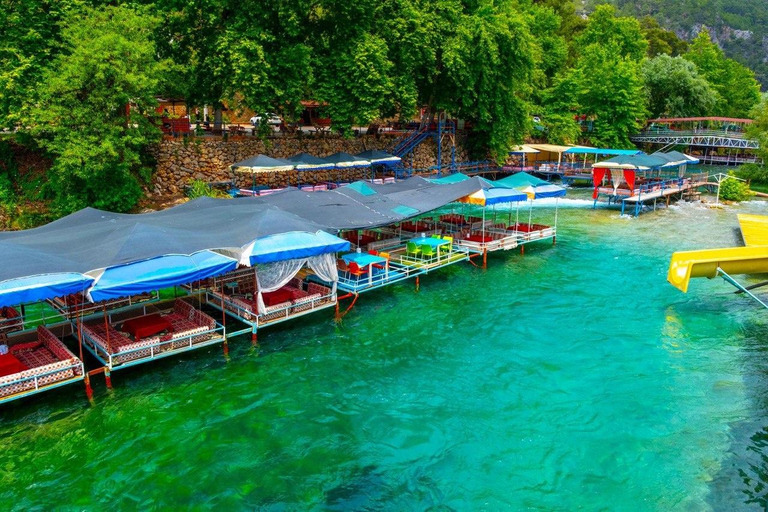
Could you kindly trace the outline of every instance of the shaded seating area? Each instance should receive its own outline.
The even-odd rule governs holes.
[[[295,275],[285,284],[269,291],[259,291],[256,275],[253,268],[245,268],[208,280],[208,301],[211,306],[221,309],[222,303],[226,312],[247,323],[256,326],[283,321],[299,315],[336,304],[335,293],[331,287]],[[258,305],[260,294],[263,306]]]
[[[114,310],[120,308],[148,302],[158,298],[157,293],[147,293],[95,302],[89,301],[82,292],[81,292],[60,297],[56,297],[47,301],[51,306],[63,316],[68,319],[74,319],[80,316],[87,316],[96,313],[102,312],[105,308],[109,310]]]
[[[0,354],[0,403],[82,379],[84,374],[82,361],[68,350],[59,337],[46,327],[40,326],[34,331],[30,331],[2,340],[7,349],[7,353]],[[59,328],[62,333],[71,333],[70,325]]]
[[[105,319],[88,322],[82,325],[83,341],[96,357],[109,367],[136,363],[208,343],[221,341],[223,334],[213,318],[183,299],[176,299],[173,303],[167,304],[168,308],[152,307],[150,314],[139,316],[127,311],[123,316],[113,315],[111,323]]]

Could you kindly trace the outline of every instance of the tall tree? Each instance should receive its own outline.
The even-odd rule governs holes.
[[[749,138],[757,140],[759,144],[758,155],[762,158],[764,162],[768,162],[768,95],[763,94],[760,103],[754,107],[750,113],[750,117],[754,120],[753,124],[747,126],[746,134]],[[763,176],[765,176],[765,172],[762,172]]]
[[[644,36],[649,43],[648,50],[648,57],[654,57],[658,55],[664,54],[672,56],[679,56],[686,52],[688,47],[688,43],[680,38],[672,31],[663,29],[655,18],[647,16],[640,20]]]
[[[737,117],[746,117],[750,111],[760,100],[760,87],[752,71],[732,59],[726,58],[723,52],[711,39],[709,32],[704,28],[692,42],[688,53],[683,57],[695,64],[701,73],[719,94],[719,100],[715,108],[715,113],[722,116]]]
[[[0,24],[0,128],[12,128],[17,126],[23,117],[26,106],[34,104],[34,100],[46,66],[61,50],[60,20],[72,7],[74,0],[0,0],[0,10],[4,15]]]
[[[563,133],[568,134],[572,129],[565,123],[568,115],[581,114],[593,119],[593,129],[590,137],[591,143],[611,147],[631,147],[630,135],[638,130],[647,113],[645,106],[645,98],[639,64],[648,48],[637,20],[615,16],[615,10],[609,6],[599,6],[589,18],[586,28],[576,39],[578,59],[575,66],[558,79],[556,86],[549,96],[565,98],[556,102],[557,108],[553,113],[559,121]]]
[[[719,99],[715,91],[704,78],[700,76],[695,65],[681,57],[673,57],[663,54],[651,59],[645,60],[642,65],[642,74],[649,101],[649,114],[654,117],[682,117],[709,116]]]
[[[156,103],[155,97],[162,65],[156,59],[156,50],[151,38],[157,20],[144,12],[127,7],[84,8],[66,16],[62,33],[63,49],[44,74],[40,83],[36,102],[24,122],[55,160],[49,176],[49,189],[59,210],[64,213],[89,206],[116,211],[127,211],[133,208],[142,193],[140,182],[150,172],[144,165],[146,144],[159,139],[159,132],[152,120]]]

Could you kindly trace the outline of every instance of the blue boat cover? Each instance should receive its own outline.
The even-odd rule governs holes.
[[[300,232],[292,232],[277,234],[256,240],[246,251],[246,256],[250,265],[269,263],[291,259],[307,258],[324,254],[348,251],[350,247],[350,242],[324,232],[320,231],[316,233]]]
[[[41,300],[83,292],[93,283],[94,279],[79,273],[59,273],[30,276],[0,282],[0,306],[14,306],[20,304],[35,302]]]
[[[91,300],[96,301],[125,297],[200,280],[234,270],[239,266],[237,260],[212,251],[204,251],[191,255],[169,255],[106,269],[96,277],[96,281],[89,293]]]

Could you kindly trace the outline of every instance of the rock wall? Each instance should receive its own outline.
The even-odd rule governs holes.
[[[227,168],[232,164],[258,154],[264,154],[277,158],[286,158],[302,152],[322,157],[338,152],[354,154],[371,149],[387,150],[394,144],[395,136],[363,136],[350,139],[331,136],[321,137],[293,136],[272,138],[265,140],[253,137],[238,137],[227,140],[206,137],[185,139],[164,140],[153,151],[157,164],[150,192],[158,196],[182,193],[184,186],[197,179],[207,182],[234,181],[239,186],[250,187],[254,181],[251,174],[233,173]],[[370,175],[368,170],[334,171],[301,172],[301,183],[313,183],[325,181],[354,180]],[[412,165],[416,168],[426,168],[436,165],[437,147],[435,140],[429,139],[418,146],[413,153],[404,159],[408,166]],[[256,185],[275,187],[296,185],[299,179],[298,172],[268,173],[256,175]],[[451,155],[450,143],[445,138],[442,159],[444,165],[450,164]],[[457,136],[456,161],[468,160],[461,144],[462,138]]]

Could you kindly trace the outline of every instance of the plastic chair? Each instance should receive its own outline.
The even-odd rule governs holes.
[[[418,256],[421,252],[421,250],[417,244],[413,242],[407,242],[406,247],[406,254],[409,256]]]
[[[439,246],[438,248],[439,252],[443,253],[447,253],[451,252],[453,243],[453,237],[451,236],[443,236],[442,239],[448,241],[448,244],[444,244]]]
[[[437,253],[433,247],[429,245],[422,245],[421,248],[421,254],[423,258],[432,258],[438,255],[437,254]]]
[[[367,269],[362,268],[355,262],[350,262],[348,266],[348,273],[357,277],[358,280],[368,272]]]
[[[379,255],[377,254],[379,253],[375,250],[368,250],[368,254],[375,256]]]

